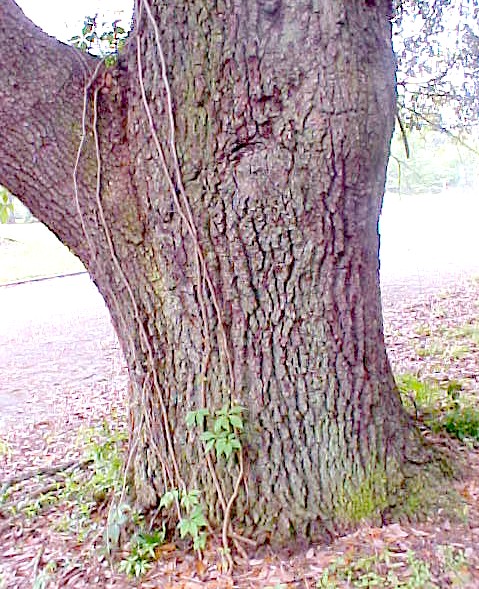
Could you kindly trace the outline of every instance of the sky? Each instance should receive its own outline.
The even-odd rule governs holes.
[[[68,2],[64,0],[16,0],[17,3],[31,20],[49,34],[56,37],[62,41],[66,41],[75,35],[79,34],[86,16],[94,16],[98,13],[102,21],[111,22],[121,17],[125,25],[129,23],[132,12],[133,0],[82,0],[78,2]]]

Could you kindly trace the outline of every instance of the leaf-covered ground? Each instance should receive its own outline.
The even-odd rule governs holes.
[[[120,379],[112,385],[65,390],[54,406],[52,399],[37,397],[32,411],[5,411],[0,436],[0,588],[88,587],[113,588],[138,586],[143,588],[254,587],[274,588],[299,587],[312,588],[359,587],[414,588],[479,587],[479,454],[469,430],[461,426],[452,430],[462,441],[437,430],[432,434],[454,449],[465,465],[465,477],[455,484],[464,501],[463,518],[451,520],[446,512],[432,514],[428,522],[394,524],[380,528],[367,526],[328,545],[298,546],[296,552],[253,551],[238,564],[232,576],[223,573],[220,543],[211,539],[201,561],[196,554],[173,544],[152,544],[151,568],[138,580],[118,572],[118,563],[134,553],[134,540],[110,561],[103,552],[106,519],[110,509],[111,487],[117,481],[125,432],[125,392]],[[479,282],[452,280],[441,288],[400,286],[384,288],[384,320],[388,351],[407,405],[421,420],[426,431],[445,416],[464,407],[474,409],[479,390],[478,374],[479,346]],[[7,487],[5,481],[35,468],[64,466],[64,472],[48,472]]]

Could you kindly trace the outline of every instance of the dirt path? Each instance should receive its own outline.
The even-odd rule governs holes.
[[[97,399],[105,398],[107,391],[124,389],[126,381],[126,372],[121,352],[106,309],[100,296],[86,275],[40,281],[0,289],[0,307],[2,311],[2,319],[0,323],[0,363],[2,377],[0,381],[0,435],[21,419],[31,421],[53,420],[57,417],[83,409],[94,408]]]

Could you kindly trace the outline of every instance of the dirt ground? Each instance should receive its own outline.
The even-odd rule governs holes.
[[[443,513],[435,514],[426,522],[393,524],[379,528],[367,526],[328,545],[315,545],[291,554],[264,552],[254,554],[238,565],[233,576],[222,575],[218,561],[218,552],[213,545],[200,562],[194,553],[185,554],[174,546],[170,547],[141,582],[131,580],[113,570],[105,559],[99,561],[94,554],[94,542],[86,546],[50,526],[56,514],[52,509],[33,518],[11,518],[0,511],[0,587],[6,589],[61,587],[227,587],[385,587],[452,587],[479,588],[479,453],[477,449],[447,441],[454,446],[466,466],[464,478],[455,484],[464,501],[464,521],[452,521]],[[77,444],[79,428],[100,423],[114,414],[116,420],[124,421],[126,375],[120,351],[104,309],[93,304],[82,318],[72,318],[66,326],[62,310],[67,303],[53,300],[43,292],[52,307],[55,319],[47,318],[39,329],[35,309],[15,323],[8,314],[0,331],[0,361],[3,365],[0,389],[0,490],[5,479],[26,470],[80,459],[81,449]],[[479,282],[470,277],[460,278],[451,275],[439,281],[390,283],[383,286],[384,323],[388,350],[395,374],[409,373],[439,381],[458,379],[469,394],[479,394],[478,366],[479,345],[459,346],[445,335],[454,333],[463,326],[478,323]],[[340,558],[350,563],[363,554],[381,556],[387,550],[399,571],[411,569],[406,575],[409,584],[386,585],[386,581],[364,576],[362,584],[326,585],[324,571]],[[412,579],[418,569],[411,565],[411,554],[431,567],[428,580]],[[448,573],[441,564],[446,554],[461,554]],[[55,573],[42,575],[49,563],[55,563]],[[10,290],[8,297],[22,296]],[[36,292],[50,287],[36,286]],[[2,308],[9,302],[3,297]]]

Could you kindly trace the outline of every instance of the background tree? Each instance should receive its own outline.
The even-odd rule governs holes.
[[[455,2],[444,0],[396,0],[394,24],[394,42],[398,64],[398,95],[401,119],[410,129],[428,127],[458,136],[466,134],[478,124],[479,102],[479,0],[462,0]]]
[[[410,194],[441,193],[450,189],[472,190],[478,181],[479,150],[477,148],[477,140],[471,133],[467,138],[467,146],[460,140],[454,139],[447,133],[426,127],[419,130],[415,129],[408,132],[407,138],[408,146],[411,156],[406,158],[403,139],[400,132],[395,134],[391,149],[391,155],[388,166],[387,185],[387,191]]]
[[[391,3],[385,0],[297,0],[254,0],[225,2],[140,0],[136,5],[133,31],[116,65],[108,68],[101,61],[49,38],[27,20],[12,0],[0,1],[0,181],[15,194],[81,258],[106,301],[128,365],[130,378],[130,448],[127,463],[131,499],[146,509],[197,489],[210,524],[223,530],[224,544],[233,533],[229,523],[256,539],[285,542],[292,536],[317,537],[321,532],[342,529],[365,517],[381,519],[399,505],[412,505],[436,460],[402,407],[388,361],[383,340],[378,268],[378,223],[391,137],[396,115],[395,62],[391,45]],[[189,525],[185,511],[178,502],[176,516]]]

